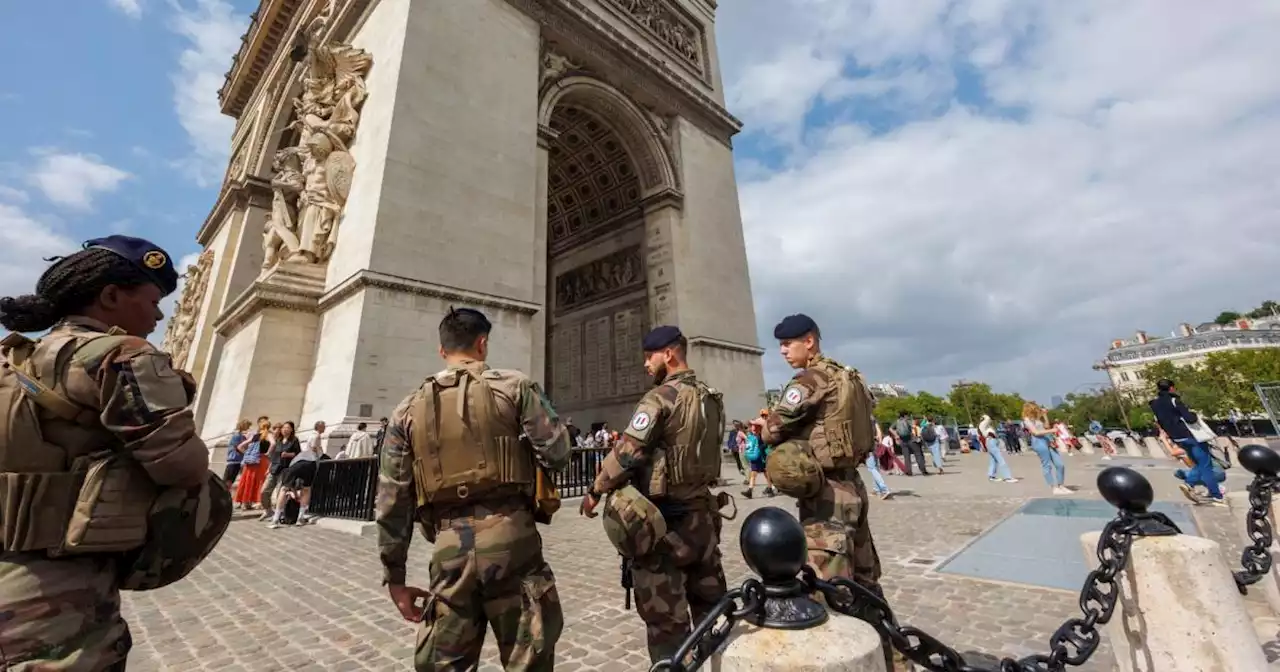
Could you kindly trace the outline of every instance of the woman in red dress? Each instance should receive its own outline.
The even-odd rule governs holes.
[[[234,500],[239,510],[253,510],[261,497],[261,491],[265,482],[269,466],[268,456],[273,437],[269,420],[260,417],[258,434],[246,449],[244,454],[242,471],[234,495]]]

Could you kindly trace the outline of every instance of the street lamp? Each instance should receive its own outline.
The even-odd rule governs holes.
[[[1117,404],[1127,429],[1131,432],[1133,431],[1131,425],[1123,400],[1123,396],[1116,386],[1109,370],[1115,366],[1106,360],[1092,364],[1093,370],[1106,372],[1108,376],[1108,383],[1116,398]]]

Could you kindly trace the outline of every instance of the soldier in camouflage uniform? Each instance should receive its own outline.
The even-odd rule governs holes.
[[[485,363],[491,324],[481,312],[466,308],[451,310],[439,324],[440,352],[447,368],[429,378],[394,410],[382,447],[377,502],[377,521],[384,583],[403,618],[422,623],[413,663],[417,672],[477,669],[487,624],[493,627],[503,665],[507,671],[552,671],[555,647],[564,623],[553,573],[543,556],[541,536],[535,527],[534,494],[538,469],[560,471],[567,466],[570,455],[568,433],[539,386],[521,372],[489,368]],[[430,567],[430,590],[406,585],[406,562],[415,520],[435,547]]]
[[[676,327],[666,326],[653,329],[643,340],[645,366],[656,386],[642,397],[622,437],[604,461],[592,489],[583,499],[582,512],[590,517],[601,498],[630,484],[640,492],[635,495],[648,498],[664,520],[666,532],[650,552],[632,560],[637,610],[645,623],[649,655],[653,663],[672,657],[691,630],[691,623],[701,620],[727,592],[719,545],[722,522],[717,498],[709,488],[719,480],[724,416],[720,394],[698,381],[693,370],[687,366],[687,341]]]
[[[871,414],[873,401],[861,375],[821,353],[819,326],[805,314],[786,316],[774,329],[784,359],[797,371],[768,415],[751,422],[760,427],[763,440],[777,448],[767,466],[772,481],[780,490],[798,498],[799,517],[805,529],[808,546],[808,562],[824,580],[839,577],[851,579],[882,595],[880,562],[868,522],[868,495],[857,468],[875,447],[875,421]],[[791,483],[806,483],[802,491],[795,491]],[[886,659],[887,669],[893,669],[893,661]]]
[[[143,590],[163,586],[184,576],[210,552],[231,519],[231,499],[223,483],[208,470],[208,449],[197,435],[189,405],[196,388],[189,374],[172,369],[170,357],[145,340],[162,316],[157,304],[176,289],[178,276],[167,253],[148,241],[120,235],[88,241],[83,250],[59,259],[39,278],[34,295],[0,298],[0,324],[14,332],[1,342],[5,367],[0,372],[0,478],[6,486],[6,499],[0,503],[0,670],[123,670],[132,641],[120,611],[120,589]],[[50,332],[34,342],[20,332]]]

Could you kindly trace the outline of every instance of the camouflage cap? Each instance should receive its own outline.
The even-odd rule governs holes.
[[[632,559],[642,557],[654,551],[667,532],[667,524],[660,510],[633,486],[628,485],[610,494],[604,506],[602,518],[606,535],[621,555]]]
[[[233,506],[229,490],[220,477],[210,471],[204,484],[189,488],[169,488],[162,490],[152,506],[148,519],[147,539],[142,547],[125,555],[120,562],[120,589],[143,591],[166,586],[184,578],[210,553],[228,528],[232,516]]]
[[[767,458],[766,473],[773,486],[782,493],[801,499],[805,499],[817,495],[824,481],[822,467],[814,455],[807,441],[787,441],[777,446]]]

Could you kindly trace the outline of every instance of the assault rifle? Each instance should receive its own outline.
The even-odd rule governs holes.
[[[624,610],[630,610],[632,605],[632,590],[634,586],[631,561],[624,556],[620,556],[621,560],[620,571],[621,571],[620,584],[624,591]]]

